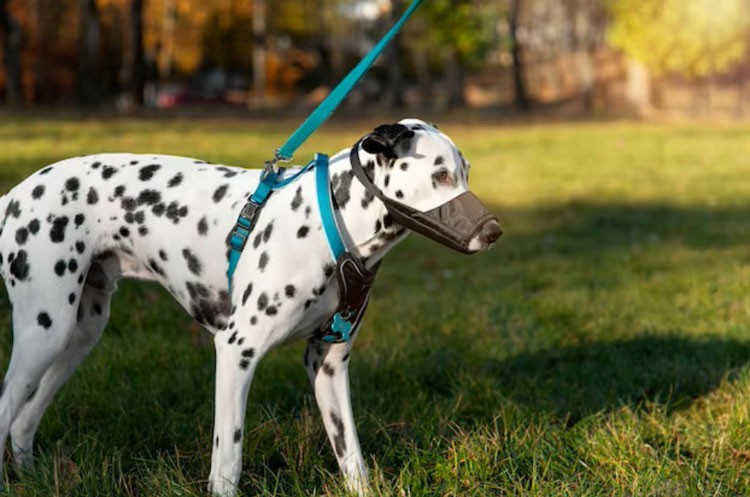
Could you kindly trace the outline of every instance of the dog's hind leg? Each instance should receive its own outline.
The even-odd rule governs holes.
[[[64,302],[65,296],[56,295],[57,288],[51,287],[43,288],[35,287],[34,289],[26,288],[22,291],[11,292],[11,301],[13,305],[12,319],[14,338],[10,363],[4,379],[2,397],[0,397],[0,464],[12,422],[23,405],[35,391],[42,377],[58,356],[62,353],[70,338],[76,323],[76,309]]]
[[[12,450],[16,466],[23,468],[31,465],[34,437],[43,416],[59,389],[63,386],[83,360],[97,343],[108,320],[111,296],[116,288],[114,281],[104,271],[103,262],[94,262],[88,273],[87,281],[81,293],[77,314],[77,322],[69,341],[63,352],[57,357],[42,378],[36,391],[32,393],[12,422],[11,431]]]
[[[353,342],[354,333],[351,340],[345,343],[329,344],[316,340],[309,340],[305,351],[304,364],[313,387],[326,431],[349,490],[359,495],[366,495],[368,491],[368,476],[355,426],[351,405],[348,365],[350,352]]]

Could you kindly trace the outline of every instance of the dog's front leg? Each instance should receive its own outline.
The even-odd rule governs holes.
[[[208,490],[217,496],[225,497],[235,495],[240,477],[242,462],[242,440],[247,398],[254,371],[258,362],[265,351],[260,346],[247,343],[249,336],[240,341],[237,337],[238,333],[231,330],[216,333],[214,340],[216,352],[215,412],[212,459]]]
[[[368,491],[368,476],[355,427],[351,405],[348,367],[349,356],[353,341],[337,344],[329,344],[316,340],[309,340],[305,352],[304,363],[315,392],[317,402],[330,441],[332,445],[340,468],[346,480],[347,487],[359,495],[366,495]]]

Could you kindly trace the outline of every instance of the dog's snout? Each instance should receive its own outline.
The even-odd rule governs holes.
[[[482,242],[488,246],[496,242],[503,233],[498,221],[496,219],[492,219],[486,223],[482,228],[480,235]]]

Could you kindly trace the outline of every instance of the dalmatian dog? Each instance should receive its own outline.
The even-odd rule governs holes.
[[[230,294],[226,273],[228,257],[227,236],[260,177],[260,171],[208,164],[202,161],[182,157],[124,154],[94,155],[63,160],[38,171],[0,198],[0,270],[12,307],[13,347],[0,398],[0,457],[9,434],[14,462],[20,469],[31,465],[34,436],[53,397],[99,340],[109,317],[111,300],[120,278],[127,277],[158,281],[214,338],[216,357],[215,421],[209,489],[215,495],[233,495],[238,487],[247,395],[258,361],[275,346],[290,339],[307,339],[304,361],[329,439],[348,488],[361,495],[367,493],[367,471],[356,432],[350,400],[348,365],[356,330],[349,341],[331,344],[316,339],[315,332],[336,310],[338,286],[316,199],[315,174],[305,172],[297,181],[273,193],[262,210],[237,265]],[[432,125],[412,118],[380,128],[363,139],[355,154],[379,192],[377,196],[353,174],[350,148],[331,157],[330,178],[335,219],[347,250],[369,269],[411,231],[394,221],[383,199],[392,199],[424,213],[445,204],[468,191],[469,165],[451,140]],[[501,234],[497,220],[485,223],[469,241],[466,252],[486,250]]]

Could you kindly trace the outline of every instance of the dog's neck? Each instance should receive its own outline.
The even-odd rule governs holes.
[[[360,258],[368,268],[372,268],[394,246],[407,235],[408,231],[394,223],[385,206],[379,199],[365,189],[361,182],[354,176],[349,158],[349,150],[347,149],[332,157],[330,171],[331,184],[336,220],[345,246],[354,256]],[[375,185],[381,190],[385,190],[385,177],[393,161],[359,150],[359,156],[362,164]]]

